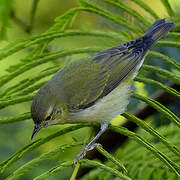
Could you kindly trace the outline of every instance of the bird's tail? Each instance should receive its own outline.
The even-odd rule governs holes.
[[[156,21],[155,21],[148,30],[145,34],[144,37],[146,37],[150,38],[154,41],[153,44],[163,37],[165,35],[174,27],[175,23],[173,21],[167,22],[165,22],[165,19],[161,19]]]
[[[142,56],[144,56],[149,49],[159,40],[164,36],[174,27],[175,23],[173,21],[167,22],[166,23],[165,19],[162,19],[155,21],[143,36],[135,40],[125,43],[126,47],[131,48],[132,48],[134,52],[139,51],[139,49],[143,49],[143,53]]]

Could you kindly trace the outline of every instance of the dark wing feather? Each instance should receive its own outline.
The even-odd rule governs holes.
[[[105,58],[106,59],[98,62],[100,63],[108,69],[110,73],[110,76],[107,84],[103,92],[99,98],[103,98],[102,97],[107,95],[108,94],[120,84],[122,80],[124,80],[129,74],[135,70],[135,67],[139,64],[143,57],[144,53],[143,49],[135,51],[132,49],[123,48],[124,46],[125,45],[121,45],[120,49],[122,49],[122,51],[118,50],[116,54],[114,53],[113,54],[109,59]],[[118,47],[114,47],[114,51],[115,53],[115,49],[120,48]],[[110,50],[110,54],[111,52],[113,50]]]
[[[91,106],[97,101],[108,94],[114,89],[130,74],[141,61],[144,55],[144,51],[142,49],[140,50],[135,51],[132,49],[128,49],[126,45],[124,44],[119,46],[111,48],[111,49],[103,51],[95,55],[93,58],[94,61],[101,65],[101,67],[107,69],[105,70],[109,72],[109,77],[104,89],[99,97],[94,101],[88,104],[84,104],[79,107],[80,109],[84,109]]]

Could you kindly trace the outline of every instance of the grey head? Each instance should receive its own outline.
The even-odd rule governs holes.
[[[52,92],[51,84],[50,83],[46,83],[45,85],[41,87],[39,91],[34,98],[32,102],[31,109],[31,115],[34,122],[34,129],[31,138],[32,140],[33,138],[41,128],[44,128],[50,125],[58,123],[57,122],[57,116],[60,120],[61,114],[61,108],[57,105],[60,103],[57,103],[57,98]]]

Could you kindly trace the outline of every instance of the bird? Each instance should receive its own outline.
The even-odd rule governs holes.
[[[92,149],[97,145],[96,141],[104,132],[108,127],[110,119],[111,120],[117,116],[125,112],[128,104],[131,93],[131,88],[133,81],[144,61],[145,56],[150,48],[159,40],[163,37],[174,27],[175,23],[172,21],[168,22],[164,19],[159,19],[154,22],[143,36],[136,39],[102,51],[89,57],[73,61],[59,70],[52,78],[39,89],[32,102],[31,109],[31,115],[34,122],[34,128],[31,139],[38,133],[40,129],[47,127],[51,125],[62,124],[87,123],[100,123],[100,129],[96,136],[91,140],[77,156],[74,162],[76,162],[85,156],[87,151]]]

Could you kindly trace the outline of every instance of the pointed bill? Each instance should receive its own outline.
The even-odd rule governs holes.
[[[37,133],[38,133],[42,126],[35,124],[34,127],[33,134],[32,132],[31,141]]]

